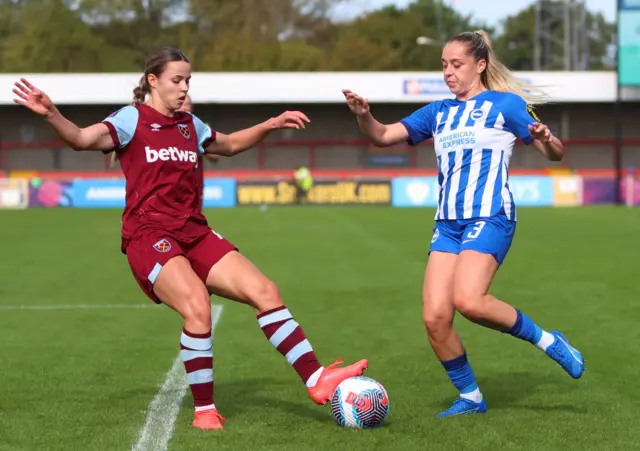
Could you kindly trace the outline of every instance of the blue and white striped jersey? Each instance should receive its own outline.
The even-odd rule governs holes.
[[[508,182],[508,172],[509,162],[516,139],[520,138],[527,145],[533,141],[527,125],[536,122],[535,115],[522,98],[516,94],[487,90],[467,101],[448,99],[432,103],[417,110],[400,121],[406,128],[409,134],[409,143],[413,145],[434,137],[434,145],[438,163],[439,203],[435,219],[455,220],[504,215],[510,220],[516,220],[515,204]]]

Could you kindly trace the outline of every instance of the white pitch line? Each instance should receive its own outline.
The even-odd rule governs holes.
[[[78,304],[74,305],[14,305],[4,306],[0,305],[0,311],[36,310],[73,310],[96,309],[127,309],[160,308],[163,306],[150,303],[146,304],[114,304],[110,305],[108,304],[82,305]]]
[[[188,387],[185,370],[179,354],[167,375],[164,383],[160,390],[151,402],[147,411],[146,421],[139,434],[136,442],[132,447],[132,451],[166,451],[170,440],[173,434],[174,426],[180,409],[180,405]],[[222,305],[212,305],[211,315],[212,321],[212,338],[222,312]]]

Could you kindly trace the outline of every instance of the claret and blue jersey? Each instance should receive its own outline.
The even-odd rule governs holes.
[[[509,162],[516,139],[520,138],[527,145],[533,141],[527,126],[536,122],[524,100],[516,94],[487,90],[467,101],[448,99],[432,103],[419,109],[401,121],[408,131],[410,144],[414,145],[433,137],[438,162],[440,195],[436,216],[437,220],[454,220],[501,216],[511,221],[516,221],[515,205],[508,181]]]
[[[172,117],[166,116],[146,104],[134,106],[126,106],[104,119],[119,156],[120,165],[126,178],[126,190],[122,232],[124,250],[131,238],[138,235],[141,229],[152,228],[175,231],[184,235],[196,236],[207,228],[207,221],[202,213],[203,173],[200,157],[209,143],[215,140],[216,134],[208,125],[191,113],[181,112]]]

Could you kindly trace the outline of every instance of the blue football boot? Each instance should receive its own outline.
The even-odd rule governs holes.
[[[557,331],[550,331],[549,333],[554,336],[555,340],[546,350],[546,354],[562,366],[562,367],[572,378],[576,379],[580,378],[585,369],[584,363],[584,359],[578,350],[571,346],[569,342],[563,334]]]
[[[442,418],[461,415],[474,414],[479,414],[486,413],[487,407],[484,398],[478,403],[461,397],[454,401],[452,406],[445,411],[438,414],[438,417]]]

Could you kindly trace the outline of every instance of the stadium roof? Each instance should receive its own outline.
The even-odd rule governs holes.
[[[255,73],[194,73],[191,85],[191,96],[194,103],[247,104],[283,103],[287,104],[340,103],[344,101],[341,90],[347,88],[365,96],[373,103],[426,103],[451,96],[440,72],[377,72],[283,73],[259,72]],[[123,105],[131,102],[133,88],[138,85],[140,73],[121,73],[113,74],[0,74],[0,105],[13,105],[13,83],[21,77],[25,77],[35,85],[49,94],[57,104],[77,105],[88,104]],[[616,72],[520,72],[515,74],[524,80],[545,88],[555,102],[614,102],[616,93]],[[625,100],[640,100],[640,91],[628,88],[622,93]]]

